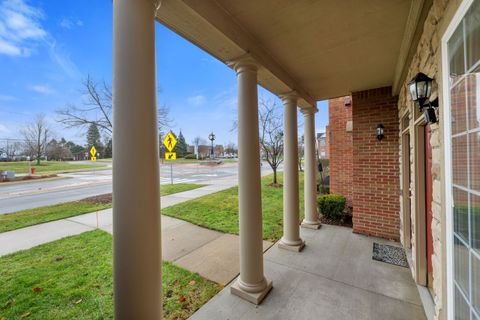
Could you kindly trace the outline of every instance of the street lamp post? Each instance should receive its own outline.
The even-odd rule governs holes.
[[[214,157],[214,143],[213,145],[215,138],[215,134],[213,132],[209,135],[209,139],[211,142],[211,153],[210,158],[213,159]]]

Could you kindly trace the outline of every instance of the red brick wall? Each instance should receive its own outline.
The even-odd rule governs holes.
[[[399,97],[391,97],[391,87],[387,87],[352,93],[353,118],[353,232],[360,233],[399,241],[400,210],[399,195],[400,185],[399,176],[400,172],[398,152],[399,148],[399,131],[397,101]],[[384,125],[385,137],[380,142],[376,137],[376,128],[379,123]]]
[[[329,100],[329,121],[327,133],[328,137],[329,152],[330,180],[330,192],[343,195],[347,198],[347,204],[352,206],[353,194],[352,181],[353,183],[353,151],[352,132],[346,132],[347,122],[352,120],[352,105],[345,106],[345,100],[350,100],[350,97],[343,97]]]

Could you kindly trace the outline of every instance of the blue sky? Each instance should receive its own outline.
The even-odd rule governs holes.
[[[65,128],[57,123],[55,111],[69,104],[82,105],[82,82],[88,73],[98,82],[104,80],[111,84],[112,64],[112,0],[90,0],[76,1],[54,0],[0,0],[0,138],[17,138],[19,129],[39,113],[45,114],[57,137],[63,137],[81,144],[85,144],[85,131]],[[158,104],[169,106],[174,131],[182,130],[189,144],[196,135],[206,139],[211,130],[216,133],[218,143],[236,142],[236,134],[229,131],[236,114],[236,74],[225,65],[158,23],[156,27],[157,69],[157,80],[160,90]],[[328,119],[327,102],[318,102],[319,111],[316,116],[317,132],[323,132]],[[260,87],[258,95],[270,99],[278,99]]]

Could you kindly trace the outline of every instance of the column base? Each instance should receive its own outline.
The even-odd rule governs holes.
[[[306,222],[305,220],[301,223],[301,227],[311,229],[317,230],[321,228],[321,224],[320,221],[314,222]]]
[[[253,304],[258,305],[259,305],[269,292],[272,288],[272,281],[268,280],[265,281],[267,281],[267,285],[264,290],[260,291],[261,292],[254,293],[248,292],[240,288],[238,284],[238,279],[231,285],[230,290],[232,295],[233,294]]]
[[[305,246],[305,241],[301,240],[299,241],[302,241],[298,244],[287,244],[283,242],[281,239],[278,243],[278,248],[290,251],[296,252],[300,252]]]

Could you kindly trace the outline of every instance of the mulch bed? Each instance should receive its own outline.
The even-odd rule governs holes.
[[[342,214],[338,219],[334,219],[328,218],[320,214],[320,220],[322,224],[341,226],[352,228],[353,227],[352,216],[352,208],[347,206],[343,213]]]
[[[330,219],[321,215],[320,216],[320,220],[322,224],[334,225],[338,226],[342,226],[352,228],[353,226],[352,220],[352,216],[347,214],[345,214],[339,219]]]
[[[278,188],[282,188],[283,186],[283,184],[278,183],[274,184],[276,183],[269,183],[268,185],[269,187]]]
[[[83,199],[81,201],[90,203],[95,204],[108,204],[112,202],[112,193],[107,193],[109,194],[106,194],[90,197]]]
[[[13,179],[4,179],[0,178],[0,183],[12,182],[19,181],[35,180],[51,178],[56,177],[58,176],[55,174],[43,174],[41,175],[34,175],[20,176],[16,177]]]

